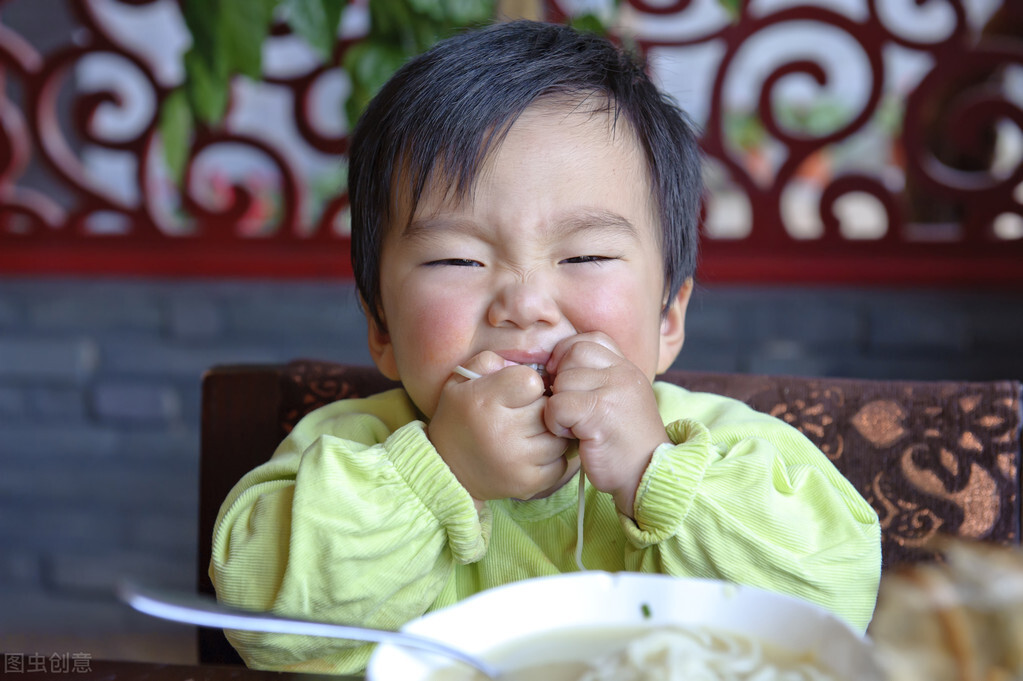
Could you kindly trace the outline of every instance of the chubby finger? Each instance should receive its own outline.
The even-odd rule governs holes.
[[[564,459],[566,455],[575,446],[575,440],[556,436],[545,429],[540,433],[528,437],[528,442],[531,459],[534,465],[544,466],[556,463],[560,459]]]
[[[533,486],[534,490],[527,498],[532,498],[552,488],[564,477],[570,463],[563,455],[548,464],[542,466],[538,466],[536,470],[536,482]]]
[[[608,386],[615,372],[607,370],[611,367],[601,366],[594,368],[588,366],[563,368],[551,385],[552,394],[560,394],[572,391],[589,391],[598,390]]]
[[[530,466],[531,472],[529,483],[524,486],[524,490],[528,489],[528,493],[523,498],[529,498],[551,488],[563,478],[571,463],[566,455],[574,441],[556,437],[548,433],[530,439],[530,443],[532,452]]]
[[[613,363],[615,358],[624,358],[624,354],[610,337],[601,332],[588,332],[564,338],[554,347],[546,369],[554,376],[567,366],[578,365],[594,366],[596,368],[605,368]]]
[[[506,414],[508,420],[516,423],[522,435],[531,440],[538,437],[553,437],[545,424],[545,413],[547,398],[546,394],[540,394],[532,402],[514,407]],[[531,388],[524,398],[529,400],[529,395],[535,394],[535,388]]]
[[[577,430],[583,425],[592,422],[598,413],[599,401],[596,391],[568,391],[553,394],[547,401],[543,416],[544,423],[550,433],[558,437],[580,439]],[[585,435],[592,436],[588,431]]]
[[[458,376],[467,380],[472,380],[495,373],[506,367],[514,364],[495,353],[490,351],[482,351],[453,369],[453,373]]]
[[[497,372],[509,365],[512,364],[499,355],[490,351],[484,351],[455,366],[445,384],[447,386],[462,384],[479,379]]]
[[[546,387],[541,376],[532,368],[514,363],[490,351],[483,351],[466,362],[455,367],[447,382],[447,386],[458,385],[459,389],[469,391],[474,402],[481,407],[488,404],[516,409],[530,405],[543,397]],[[542,424],[542,420],[538,412],[532,415],[536,424]],[[542,405],[538,405],[537,409],[542,409]]]
[[[486,381],[480,384],[485,385],[488,390],[494,390],[498,396],[498,403],[510,408],[520,409],[525,408],[532,408],[537,418],[543,407],[542,399],[546,390],[546,386],[541,375],[529,366],[513,364],[485,377]]]

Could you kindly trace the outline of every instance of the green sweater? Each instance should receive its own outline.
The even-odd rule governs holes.
[[[216,523],[210,572],[220,600],[237,606],[320,620],[395,629],[414,618],[488,588],[527,578],[574,571],[578,484],[568,483],[546,499],[490,501],[480,513],[428,440],[414,405],[402,390],[394,390],[364,399],[339,401],[318,409],[300,422],[267,463],[247,474],[228,495]],[[659,446],[639,486],[633,520],[618,513],[611,496],[587,487],[583,563],[588,569],[647,572],[728,580],[800,596],[829,608],[862,632],[872,616],[880,575],[880,529],[876,513],[822,453],[797,430],[738,401],[658,382],[653,385],[672,445]],[[228,632],[229,638],[250,667],[344,673],[362,671],[373,648],[370,644],[288,635]]]

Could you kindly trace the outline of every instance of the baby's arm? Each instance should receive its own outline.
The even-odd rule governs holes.
[[[244,477],[223,506],[215,531],[211,572],[220,600],[241,607],[326,621],[395,629],[427,611],[450,579],[455,562],[473,562],[484,555],[490,520],[480,517],[470,498],[436,455],[418,421],[399,428],[389,435],[376,417],[350,413],[339,419],[345,427],[329,427],[336,435],[322,435],[305,444],[301,424],[268,463]],[[230,632],[229,636],[250,667],[343,673],[359,672],[368,660],[370,645],[321,638]]]
[[[742,403],[714,396],[688,394],[679,408],[696,418],[669,423],[668,431],[675,445],[659,448],[643,478],[637,499],[635,522],[622,522],[634,551],[627,559],[627,569],[723,579],[796,595],[821,604],[863,631],[872,616],[881,572],[880,527],[874,510],[819,450],[797,430],[778,420],[754,411]],[[658,385],[663,409],[673,389]]]

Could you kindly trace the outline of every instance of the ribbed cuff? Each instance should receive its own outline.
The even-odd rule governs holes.
[[[401,427],[389,436],[385,445],[395,469],[446,531],[453,558],[460,563],[466,564],[478,561],[485,555],[491,528],[491,516],[488,509],[478,513],[469,493],[457,480],[427,437],[424,423],[417,421]]]
[[[663,444],[656,449],[640,482],[635,503],[635,521],[621,514],[619,518],[629,540],[640,549],[651,546],[675,535],[688,513],[695,494],[709,464],[718,455],[711,445],[709,431],[702,423],[686,419],[681,419],[667,425],[666,430],[673,444]]]

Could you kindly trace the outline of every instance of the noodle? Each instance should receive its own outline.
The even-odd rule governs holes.
[[[502,681],[841,681],[839,677],[825,670],[811,652],[800,655],[764,643],[754,637],[706,627],[669,626],[636,630],[607,628],[585,630],[521,641],[503,649],[494,659],[502,669]],[[471,675],[474,680],[483,677]]]
[[[765,646],[754,638],[723,632],[716,632],[703,628],[668,628],[658,630],[634,640],[620,653],[595,661],[577,681],[640,681],[656,679],[667,681],[689,681],[693,680],[722,681],[833,681],[834,677],[808,659],[787,656]]]
[[[585,475],[580,463],[579,475],[578,498],[577,527],[577,542],[575,552],[575,561],[580,571],[585,571],[586,569],[582,561],[584,523],[585,505]]]
[[[470,380],[474,380],[482,376],[478,373],[473,371],[459,365],[454,368],[453,372],[458,374]]]

